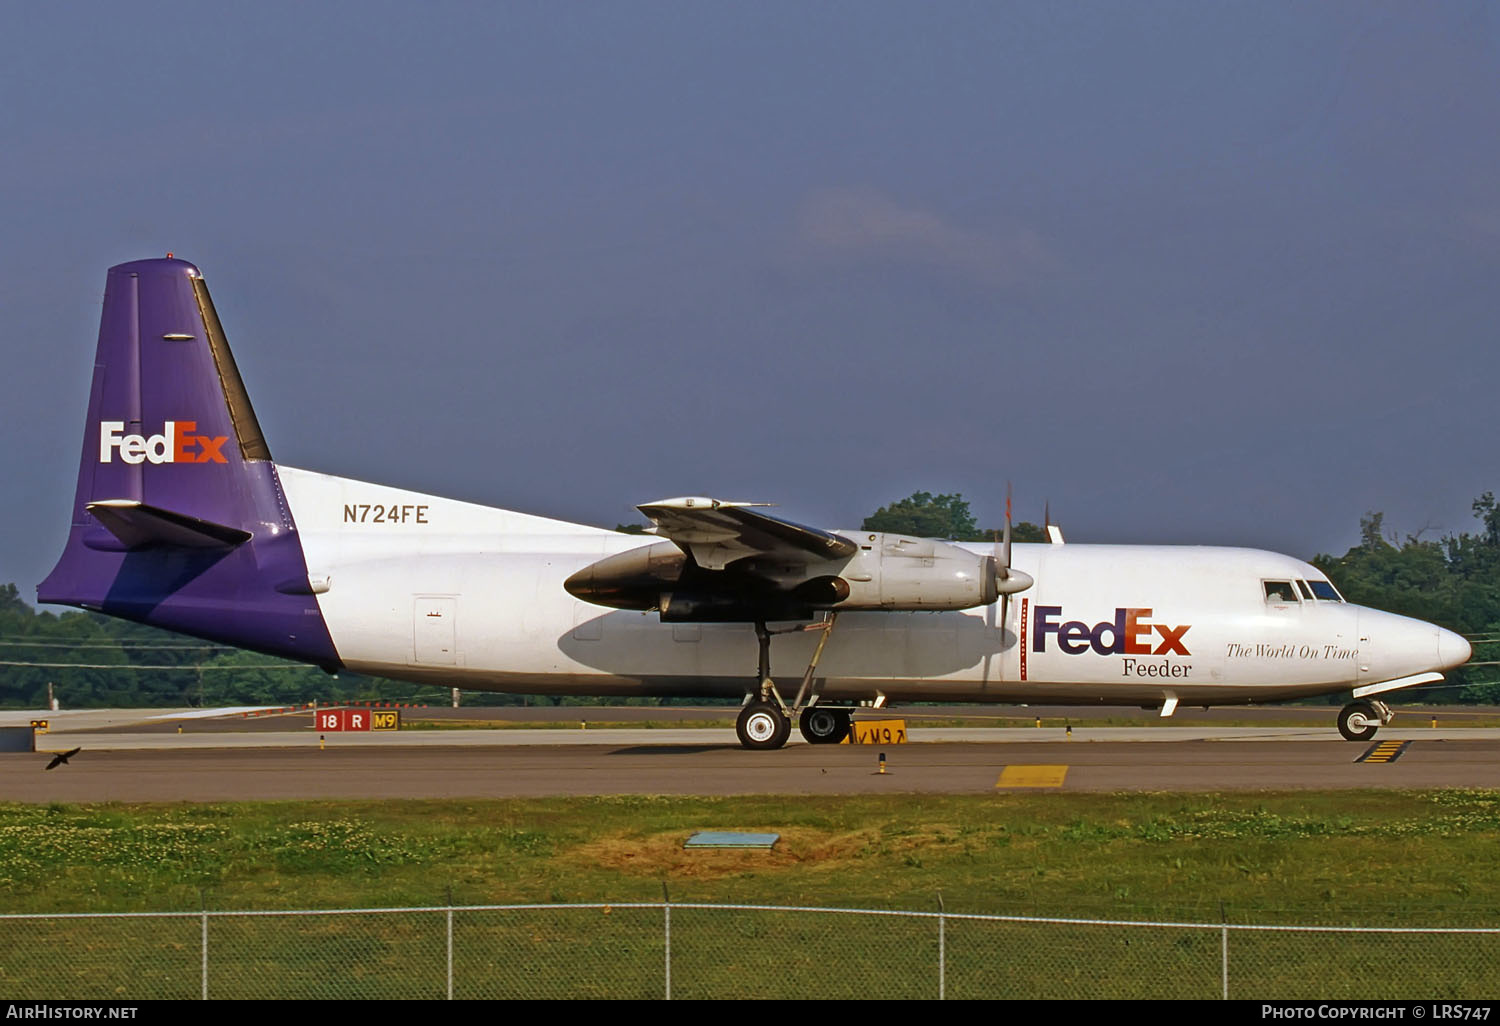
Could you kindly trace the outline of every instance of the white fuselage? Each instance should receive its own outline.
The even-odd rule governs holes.
[[[1426,623],[1310,594],[1304,582],[1327,582],[1321,571],[1298,559],[1258,550],[1173,546],[1017,545],[1012,564],[1036,584],[1003,603],[956,612],[844,612],[831,634],[817,671],[824,700],[1040,701],[1159,705],[1171,698],[1193,705],[1264,701],[1336,692],[1434,671],[1461,661],[1454,635]],[[564,580],[590,563],[654,540],[289,468],[277,468],[299,534],[317,601],[342,663],[357,672],[459,688],[533,693],[742,696],[756,680],[757,644],[751,624],[663,624],[656,613],[605,608],[576,599],[563,588]],[[773,675],[794,682],[801,677],[817,641],[812,633],[788,633],[773,642]],[[1266,582],[1289,582],[1293,598],[1268,600]]]

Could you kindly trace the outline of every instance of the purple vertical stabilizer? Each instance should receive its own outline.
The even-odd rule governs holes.
[[[200,272],[190,263],[168,258],[125,263],[109,269],[71,528],[65,550],[55,569],[38,588],[38,601],[78,606],[180,632],[334,668],[340,662],[310,587],[303,553],[268,450]]]

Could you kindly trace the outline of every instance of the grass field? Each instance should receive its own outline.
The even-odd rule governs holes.
[[[614,797],[513,800],[125,805],[0,805],[0,903],[5,911],[110,911],[290,908],[459,903],[658,900],[665,880],[674,899],[933,909],[940,891],[950,911],[1163,918],[1343,924],[1500,925],[1500,791],[1377,792],[1247,795],[1033,795],[807,798]],[[697,828],[777,831],[783,838],[773,851],[684,851],[681,843]]]
[[[940,892],[946,912],[1229,923],[1492,927],[1500,925],[1500,877],[1492,863],[1500,836],[1500,790],[1241,795],[1028,795],[825,798],[610,798],[442,802],[314,802],[199,805],[0,806],[0,901],[5,912],[170,911],[660,901],[666,884],[674,901],[936,911]],[[1232,997],[1464,997],[1500,986],[1500,936],[1261,933],[949,920],[942,957],[935,920],[799,912],[674,909],[671,929],[674,997],[934,997],[940,975],[950,997],[1218,997],[1227,977]],[[15,997],[197,997],[206,980],[213,997],[443,997],[446,930],[451,930],[456,997],[655,997],[664,993],[666,940],[662,910],[599,907],[538,910],[302,917],[9,921],[0,930],[0,988]],[[772,851],[685,851],[681,843],[696,829],[777,831],[783,838]]]

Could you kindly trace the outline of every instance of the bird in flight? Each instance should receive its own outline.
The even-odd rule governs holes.
[[[62,764],[67,764],[70,758],[81,751],[81,746],[66,752],[55,755],[45,768],[46,770],[50,770]]]

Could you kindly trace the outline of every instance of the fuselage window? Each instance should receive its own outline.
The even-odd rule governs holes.
[[[1296,583],[1304,599],[1312,601],[1314,597],[1306,580],[1298,579]]]
[[[1298,599],[1295,589],[1290,581],[1264,581],[1264,585],[1266,601],[1272,603],[1297,603]]]
[[[1310,582],[1313,593],[1318,600],[1341,602],[1342,598],[1330,582],[1314,580]]]

